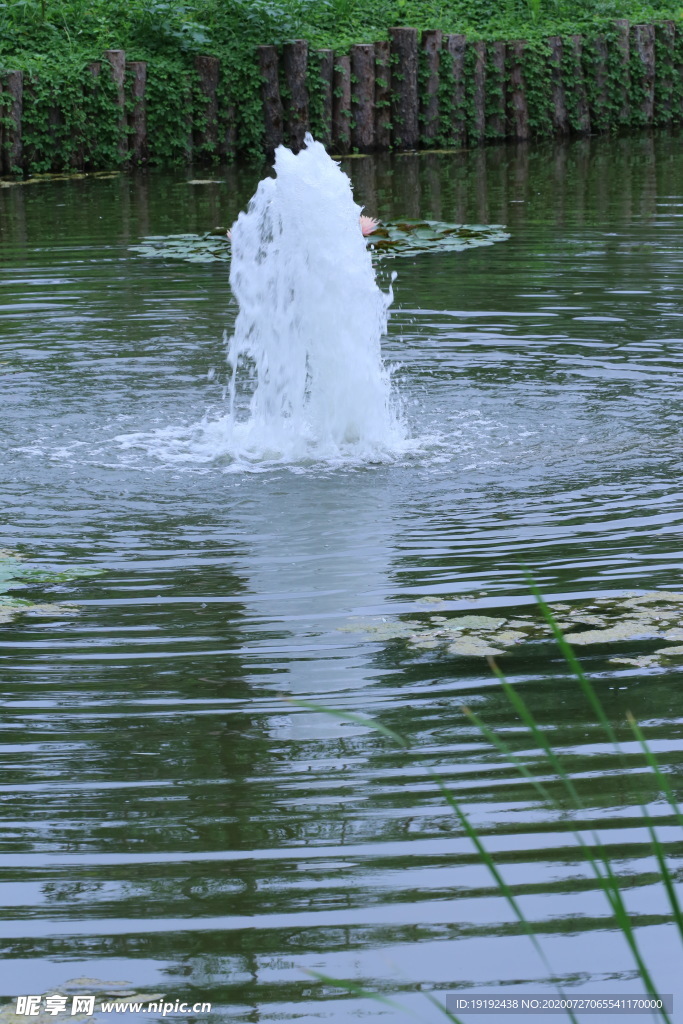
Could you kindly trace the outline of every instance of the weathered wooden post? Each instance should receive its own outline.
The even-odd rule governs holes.
[[[118,142],[117,149],[119,158],[123,163],[128,153],[127,123],[125,107],[125,77],[126,55],[124,50],[106,50],[103,55],[104,59],[109,63],[111,74],[116,90],[115,104],[119,110],[118,125]]]
[[[593,60],[593,86],[590,91],[589,110],[592,129],[596,131],[603,131],[608,128],[610,120],[609,106],[607,100],[608,64],[608,51],[606,37],[602,34],[597,34],[593,40],[594,55]]]
[[[461,34],[449,34],[445,36],[444,43],[445,54],[443,60],[449,62],[453,89],[450,99],[451,113],[451,133],[453,140],[462,145],[466,142],[467,128],[465,112],[465,67],[466,37]]]
[[[490,44],[489,53],[489,62],[494,74],[489,76],[486,89],[488,113],[486,121],[486,135],[490,138],[503,138],[507,135],[506,112],[506,43],[502,41],[495,41]]]
[[[278,71],[278,60],[277,49],[273,46],[258,46],[259,66],[262,83],[262,94],[264,129],[263,141],[265,153],[272,159],[275,148],[281,144],[283,139],[283,108],[280,93]]]
[[[22,168],[23,151],[22,140],[23,99],[24,93],[23,72],[19,70],[7,71],[0,83],[0,95],[7,98],[8,107],[4,102],[0,109],[0,117],[8,121],[2,133],[0,148],[0,173],[10,174]]]
[[[351,137],[353,147],[363,153],[371,152],[375,147],[375,49],[373,44],[358,44],[351,47],[350,54],[352,81],[351,89],[353,108],[353,121]]]
[[[187,164],[192,163],[194,155],[194,126],[193,122],[194,110],[194,78],[190,71],[185,71],[182,75],[182,94],[184,106],[184,123],[185,135],[184,156]]]
[[[667,71],[663,74],[657,76],[655,81],[654,116],[657,124],[669,124],[674,116],[674,70],[673,63],[675,51],[675,41],[676,27],[673,21],[659,22],[655,27],[655,43],[656,49],[671,56],[671,62],[666,64]]]
[[[589,109],[583,72],[582,56],[583,50],[583,41],[581,35],[572,35],[569,40],[570,46],[574,60],[572,91],[574,95],[575,104],[575,121],[574,128],[580,134],[589,134],[591,129]]]
[[[388,39],[374,43],[375,55],[375,140],[377,149],[383,151],[389,150],[391,145],[391,78],[390,45]]]
[[[655,40],[654,25],[642,24],[632,26],[631,33],[631,49],[636,51],[642,65],[642,70],[639,83],[642,97],[639,106],[641,122],[648,125],[652,123],[654,112],[655,56]]]
[[[320,114],[321,126],[318,130],[319,140],[329,149],[332,143],[333,97],[334,62],[334,52],[330,49],[323,49],[316,52],[318,66],[320,97]]]
[[[550,52],[549,57],[549,62],[551,73],[551,93],[552,111],[551,115],[554,132],[558,135],[566,135],[569,131],[569,123],[566,104],[565,89],[562,74],[563,52],[563,41],[561,36],[553,36],[547,40]]]
[[[305,39],[298,39],[283,46],[283,59],[285,80],[287,85],[288,97],[286,108],[286,123],[288,143],[294,152],[298,152],[303,146],[304,136],[309,129],[309,98],[307,86],[308,44]]]
[[[626,19],[619,19],[614,21],[614,26],[616,33],[616,45],[620,59],[620,81],[618,85],[621,103],[618,120],[622,124],[628,124],[630,120],[630,22]]]
[[[146,162],[148,157],[146,102],[145,94],[146,90],[147,64],[141,61],[127,63],[130,79],[131,100],[133,104],[130,121],[130,126],[132,130],[129,141],[129,159],[132,164],[139,165]]]
[[[202,108],[199,124],[193,124],[193,146],[195,150],[203,151],[203,155],[209,155],[216,156],[218,148],[218,89],[220,77],[220,63],[217,57],[204,55],[197,55],[194,60],[194,65],[198,80],[198,88],[201,99]]]
[[[333,147],[338,154],[344,154],[349,152],[351,139],[351,75],[350,56],[335,56],[333,100]]]
[[[77,147],[71,158],[71,167],[77,170],[82,170],[89,166],[90,144],[93,139],[97,126],[91,122],[83,125],[79,132]],[[87,65],[87,73],[84,77],[83,86],[83,94],[84,98],[92,96],[96,89],[101,70],[101,62],[93,62]],[[28,170],[33,162],[33,152],[24,156]]]
[[[482,40],[478,40],[471,45],[475,56],[473,102],[473,124],[472,133],[475,141],[482,143],[484,139],[486,128],[486,43]]]
[[[508,49],[510,61],[509,89],[510,131],[511,136],[520,141],[527,141],[530,137],[530,132],[524,75],[522,66],[525,46],[525,40],[515,40],[509,44]]]
[[[219,139],[218,152],[222,160],[230,159],[234,156],[237,142],[236,133],[236,111],[234,102],[230,100],[222,108],[219,102],[218,117],[218,133]]]
[[[424,74],[424,80],[420,102],[420,112],[422,124],[422,140],[425,145],[432,146],[436,143],[440,130],[439,86],[440,80],[440,61],[443,42],[443,33],[439,30],[426,30],[422,32],[421,43],[421,52]]]
[[[680,97],[683,92],[683,58],[680,54],[682,49],[681,44],[681,38],[683,32],[680,26],[677,26],[675,32],[676,46],[674,62],[674,87]],[[679,98],[676,104],[673,115],[674,122],[678,124],[683,120],[683,104]]]
[[[419,139],[418,106],[418,34],[416,29],[405,27],[390,28],[392,112],[392,139],[394,148],[402,150],[413,149],[417,146]]]

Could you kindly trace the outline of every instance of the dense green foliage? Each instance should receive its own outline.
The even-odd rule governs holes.
[[[402,24],[504,38],[539,30],[576,29],[624,16],[634,21],[653,21],[679,13],[671,3],[644,3],[639,0],[502,0],[480,0],[475,4],[468,0],[197,0],[193,3],[176,0],[12,0],[0,5],[0,54],[89,52],[94,56],[106,47],[128,49],[135,60],[155,54],[175,55],[181,53],[233,49],[236,53],[255,43],[280,43],[295,37],[305,37],[317,45],[334,47],[385,37],[389,26]]]
[[[548,120],[547,91],[539,48],[544,35],[605,30],[616,16],[648,22],[681,17],[681,11],[633,0],[481,0],[476,4],[463,0],[195,0],[10,0],[0,4],[0,68],[20,68],[25,72],[24,140],[32,170],[116,165],[119,116],[109,75],[94,76],[88,65],[100,59],[104,49],[125,49],[128,60],[148,60],[147,104],[152,163],[185,159],[188,151],[188,122],[201,127],[203,112],[192,61],[197,53],[211,53],[222,59],[221,104],[235,106],[235,131],[242,152],[259,153],[262,125],[255,46],[305,36],[313,46],[329,46],[341,51],[353,42],[367,42],[386,37],[389,26],[404,24],[492,39],[526,38],[530,41],[529,60],[538,64],[538,104],[532,100],[534,127],[540,131]],[[218,157],[221,153],[194,149],[199,158]],[[443,131],[441,141],[448,141],[449,130]]]

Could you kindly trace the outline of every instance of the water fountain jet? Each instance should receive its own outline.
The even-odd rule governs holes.
[[[350,180],[320,144],[307,134],[306,147],[296,155],[282,146],[276,150],[275,176],[264,179],[231,231],[233,250],[230,283],[240,309],[227,353],[231,368],[230,407],[226,424],[228,446],[235,459],[253,462],[334,462],[383,460],[398,453],[405,445],[405,433],[388,373],[381,359],[381,339],[386,330],[390,297],[379,289],[359,223],[361,209],[354,201]]]

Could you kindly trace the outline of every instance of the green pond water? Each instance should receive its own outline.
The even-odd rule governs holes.
[[[0,188],[0,456],[0,801],[0,996],[75,991],[162,994],[169,1000],[212,1002],[213,1012],[175,1019],[258,1022],[398,1019],[398,1011],[313,978],[313,971],[385,992],[429,1022],[443,1019],[422,991],[555,992],[550,976],[429,774],[438,771],[466,810],[540,937],[555,976],[571,994],[642,992],[631,955],[571,831],[597,829],[621,881],[639,941],[660,990],[682,997],[680,948],[639,808],[649,805],[674,872],[683,872],[681,835],[627,727],[629,710],[640,720],[677,795],[683,795],[681,673],[683,645],[683,246],[683,154],[680,137],[640,138],[345,161],[365,211],[391,225],[412,221],[503,227],[510,237],[467,249],[431,247],[375,263],[383,288],[399,273],[385,351],[416,450],[387,464],[238,471],[195,425],[219,420],[225,409],[225,339],[235,319],[225,258],[195,261],[144,253],[160,236],[201,235],[232,222],[264,172],[257,168],[49,180]],[[525,569],[554,604],[624,746],[614,752],[534,609]],[[484,657],[490,649],[546,729],[585,801],[577,814],[510,706]],[[562,805],[553,810],[462,714],[467,705],[499,732]],[[295,706],[288,699],[320,702],[373,720],[412,739],[406,751],[366,726]]]

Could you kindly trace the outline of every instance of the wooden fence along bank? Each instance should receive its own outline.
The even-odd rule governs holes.
[[[389,30],[390,40],[351,46],[349,53],[310,49],[305,40],[258,48],[262,109],[262,150],[269,155],[281,141],[297,150],[309,129],[335,154],[477,145],[506,139],[523,140],[683,123],[683,26],[670,22],[632,25],[621,19],[596,37],[558,36],[541,41],[471,41],[462,35],[400,27]],[[115,147],[109,165],[137,166],[147,163],[155,141],[148,133],[146,90],[152,67],[143,62],[127,62],[124,51],[110,50],[88,68],[93,85],[106,78],[114,106]],[[240,136],[240,112],[235,103],[222,100],[220,61],[211,55],[194,57],[194,81],[187,93],[187,110],[180,113],[187,127],[186,157],[229,159],[243,148]],[[20,70],[0,72],[0,173],[5,175],[35,169],[31,148],[22,137],[22,120],[33,93]],[[68,164],[73,169],[94,168],[86,145],[74,148]]]

